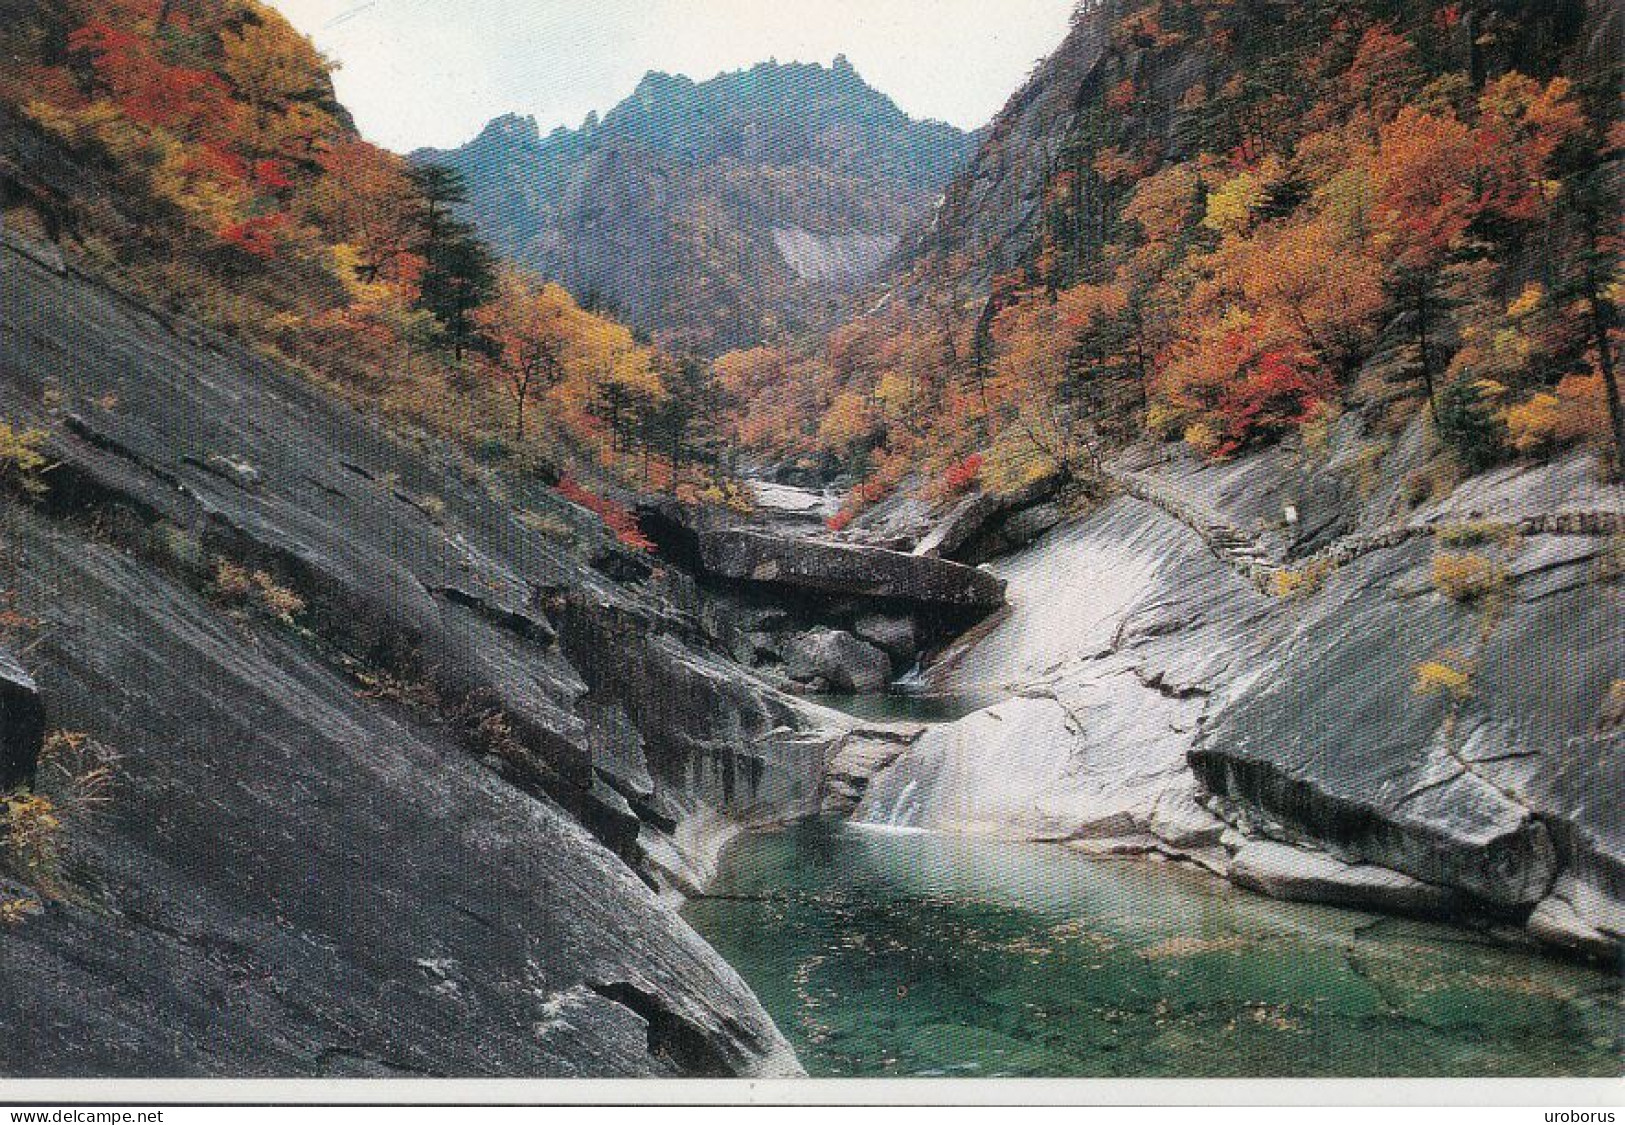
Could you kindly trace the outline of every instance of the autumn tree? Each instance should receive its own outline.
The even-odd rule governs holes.
[[[487,367],[502,383],[514,404],[514,440],[525,441],[527,408],[533,393],[550,389],[564,377],[566,354],[580,330],[581,313],[569,295],[556,284],[539,285],[531,276],[508,269],[499,275],[492,298],[474,312],[473,321],[487,343],[482,359]]]
[[[320,144],[336,132],[334,120],[323,106],[330,96],[329,73],[332,66],[286,20],[248,18],[236,29],[220,33],[221,71],[251,115],[251,127],[244,131],[256,156],[307,162],[315,159]]]
[[[354,249],[357,279],[369,284],[382,281],[416,285],[424,264],[418,252],[422,247],[427,205],[402,159],[362,140],[349,140],[337,144],[319,158],[323,175],[310,193],[310,212],[334,239]]]

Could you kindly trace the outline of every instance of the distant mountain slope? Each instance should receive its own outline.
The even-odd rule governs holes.
[[[973,137],[939,121],[914,121],[838,56],[832,65],[769,62],[702,82],[650,72],[630,97],[599,120],[593,114],[578,130],[558,129],[543,137],[532,117],[498,117],[472,142],[454,151],[421,150],[414,160],[450,164],[470,181],[471,215],[501,250],[579,293],[595,295],[668,343],[712,351],[748,344],[821,321],[856,284],[870,279],[895,248],[902,232],[927,212],[971,148]]]

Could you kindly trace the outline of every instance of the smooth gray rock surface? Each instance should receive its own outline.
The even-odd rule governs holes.
[[[815,810],[824,746],[840,736],[808,709],[687,644],[692,626],[657,580],[617,584],[604,562],[621,551],[598,523],[539,484],[496,481],[429,444],[414,448],[266,360],[179,321],[178,326],[72,272],[58,274],[0,248],[0,418],[51,430],[49,492],[37,507],[1,497],[7,527],[0,582],[40,624],[26,662],[55,727],[86,732],[121,756],[106,809],[64,836],[70,895],[42,894],[42,910],[8,931],[0,979],[0,1070],[11,1075],[314,1075],[600,1076],[794,1073],[790,1049],[744,984],[648,884],[706,861],[736,825]],[[220,561],[263,573],[304,601],[286,620],[218,590]],[[538,511],[568,533],[539,534],[517,516]]]
[[[1256,840],[1243,844],[1231,859],[1230,878],[1239,885],[1279,899],[1318,902],[1357,907],[1375,907],[1393,912],[1437,914],[1450,906],[1454,897],[1443,889],[1429,885],[1389,869],[1368,865],[1350,865],[1326,854],[1270,841]]]
[[[1537,905],[1526,923],[1530,932],[1539,939],[1553,945],[1603,958],[1616,957],[1625,937],[1625,910],[1617,899],[1611,898],[1580,876],[1568,874],[1558,880],[1551,894]]]
[[[1625,745],[1613,685],[1625,676],[1619,621],[1620,580],[1609,540],[1578,524],[1560,534],[1530,533],[1510,544],[1442,545],[1426,527],[1368,541],[1301,597],[1272,597],[1214,555],[1197,527],[1139,499],[1122,496],[993,566],[1009,584],[1009,608],[936,661],[927,678],[939,691],[1001,691],[1019,698],[928,733],[872,781],[855,816],[880,823],[1169,851],[1225,871],[1247,840],[1299,845],[1326,870],[1262,864],[1271,853],[1251,852],[1241,877],[1272,893],[1321,893],[1383,909],[1431,909],[1438,901],[1520,920],[1542,906],[1531,928],[1592,949],[1617,940],[1619,905],[1625,898],[1625,831],[1618,794],[1625,791]],[[1444,522],[1455,527],[1473,512],[1536,513],[1545,496],[1599,510],[1617,502],[1619,490],[1583,485],[1573,467],[1561,463],[1474,483],[1472,505]],[[1261,474],[1264,494],[1288,495],[1285,452],[1211,468],[1183,464],[1179,507],[1244,527],[1249,472]],[[1431,566],[1438,552],[1481,553],[1506,575],[1485,603],[1456,601],[1435,589]],[[1457,663],[1471,674],[1463,694],[1418,692],[1418,667],[1434,659]],[[1268,510],[1251,502],[1255,529],[1269,543]],[[1134,470],[1161,480],[1165,466]]]

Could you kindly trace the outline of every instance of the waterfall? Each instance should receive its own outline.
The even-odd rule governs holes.
[[[878,806],[865,814],[863,819],[850,822],[856,827],[872,831],[892,833],[913,833],[926,831],[914,823],[921,806],[920,800],[914,799],[918,783],[918,778],[910,778],[903,786],[889,806]]]
[[[901,827],[907,825],[909,812],[909,800],[916,790],[918,783],[918,778],[911,778],[906,784],[900,794],[887,821],[888,827]]]
[[[917,660],[911,669],[891,683],[891,690],[896,692],[914,694],[923,693],[926,687],[923,669],[921,662]]]

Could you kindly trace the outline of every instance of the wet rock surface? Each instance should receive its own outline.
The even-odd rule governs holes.
[[[7,752],[32,740],[31,677],[51,728],[87,732],[121,756],[105,809],[65,837],[61,888],[40,892],[40,910],[8,932],[0,1004],[23,1033],[4,1037],[0,1068],[12,1075],[508,1075],[775,1074],[797,1069],[786,1043],[737,976],[652,888],[704,861],[738,824],[814,809],[824,746],[840,733],[732,666],[689,646],[694,626],[653,579],[619,584],[593,562],[619,550],[601,528],[539,484],[491,481],[478,467],[403,443],[275,365],[194,328],[176,334],[163,319],[72,271],[60,274],[1,247],[0,418],[51,431],[49,491],[37,505],[6,498],[0,585],[35,622],[21,669],[0,662]],[[542,536],[515,517],[539,510],[569,531]],[[256,576],[245,596],[221,566]]]
[[[827,816],[843,817],[851,815],[859,805],[872,779],[888,767],[920,737],[923,728],[902,724],[861,728],[851,731],[839,744],[831,755],[826,768],[821,794],[820,811]]]

